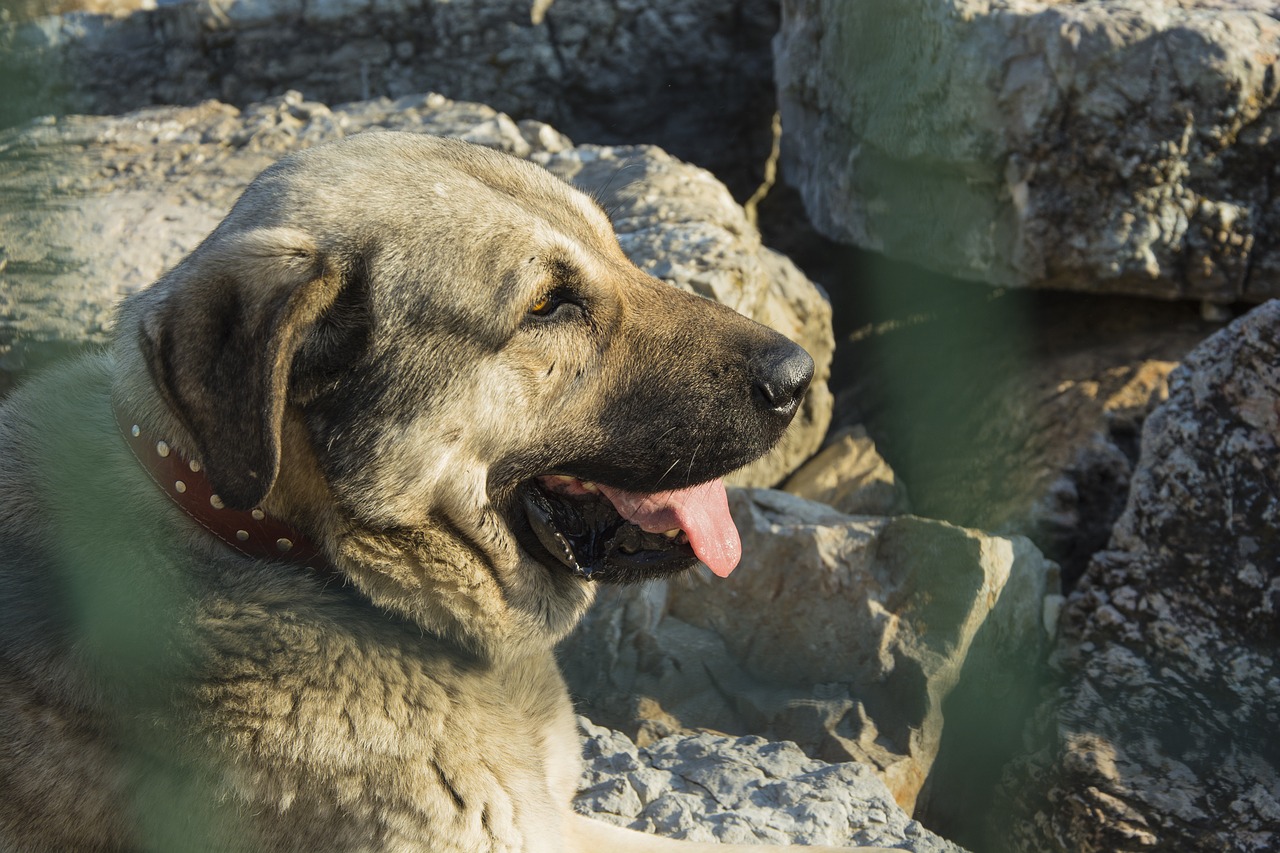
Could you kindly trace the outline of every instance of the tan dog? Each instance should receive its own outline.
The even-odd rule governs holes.
[[[598,206],[534,165],[466,144],[405,134],[371,133],[286,158],[258,178],[214,234],[155,285],[124,302],[112,350],[43,375],[0,408],[0,849],[18,851],[580,851],[734,850],[656,839],[575,816],[569,806],[581,768],[572,708],[551,651],[587,608],[596,581],[633,581],[683,570],[700,559],[722,576],[734,567],[739,546],[718,477],[758,457],[781,436],[808,385],[813,363],[796,345],[719,305],[681,293],[641,273],[627,261]]]

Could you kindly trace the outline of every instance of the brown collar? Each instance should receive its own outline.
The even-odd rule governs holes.
[[[151,435],[113,406],[116,422],[121,434],[137,461],[161,490],[185,513],[233,549],[253,558],[302,564],[323,571],[332,571],[332,566],[316,546],[297,530],[257,508],[246,511],[226,508],[214,492],[198,460],[186,458],[165,439]]]

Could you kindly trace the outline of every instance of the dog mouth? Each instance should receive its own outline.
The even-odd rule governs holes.
[[[729,513],[723,482],[717,479],[685,489],[657,492],[634,492],[570,476],[553,473],[535,478],[522,486],[521,497],[530,528],[547,554],[581,577],[608,583],[650,579],[686,570],[700,560],[721,578],[730,574],[741,556],[741,542]]]

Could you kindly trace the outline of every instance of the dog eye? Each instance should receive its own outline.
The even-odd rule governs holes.
[[[529,314],[538,318],[548,318],[556,314],[562,307],[576,305],[568,294],[558,290],[546,293],[537,299],[529,308]]]

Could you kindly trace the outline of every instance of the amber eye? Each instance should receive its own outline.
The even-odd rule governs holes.
[[[564,304],[569,301],[563,294],[557,291],[551,291],[538,298],[529,308],[529,313],[536,317],[543,318],[550,317]]]

